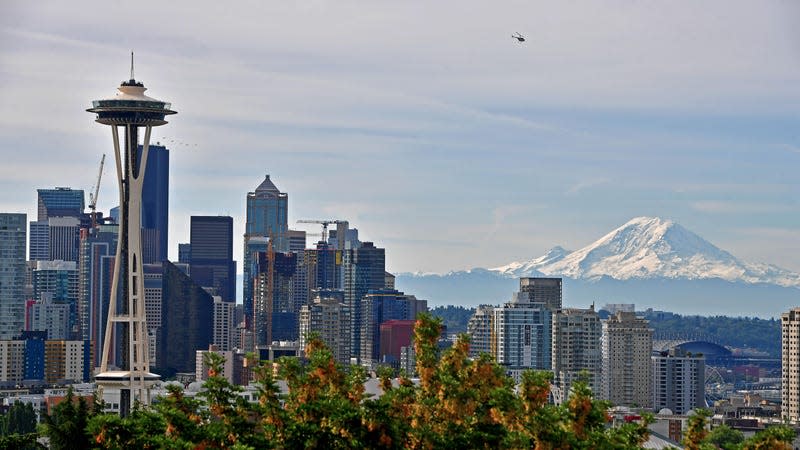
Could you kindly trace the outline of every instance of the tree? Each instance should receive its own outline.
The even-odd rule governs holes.
[[[26,434],[36,432],[37,420],[36,412],[30,403],[24,403],[16,400],[7,413],[3,418],[2,425],[0,432],[3,436],[15,434]]]
[[[745,440],[744,434],[740,430],[735,430],[724,424],[713,428],[706,438],[706,441],[724,450],[734,450],[738,448],[741,443]]]
[[[51,414],[43,416],[42,434],[50,439],[50,449],[61,450],[81,449],[90,448],[92,444],[91,437],[87,429],[88,421],[95,411],[91,411],[84,397],[79,396],[76,402],[72,389],[70,387],[65,398],[54,407]]]

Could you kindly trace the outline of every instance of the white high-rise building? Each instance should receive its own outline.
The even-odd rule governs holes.
[[[783,420],[787,420],[794,423],[800,422],[800,308],[795,308],[781,315],[782,337],[782,392],[781,415]]]
[[[615,405],[645,408],[652,408],[653,402],[653,385],[652,380],[653,372],[651,363],[653,330],[650,328],[647,320],[636,317],[635,313],[619,311],[603,323],[602,346],[603,359],[602,388],[601,397],[610,401]]]
[[[233,350],[234,346],[234,337],[236,333],[235,312],[236,304],[233,302],[227,302],[218,296],[214,296],[213,319],[214,327],[212,335],[212,344],[220,351],[226,351]]]
[[[26,235],[27,223],[26,214],[8,213],[0,213],[0,340],[8,340],[18,336],[24,325],[25,303],[23,292],[25,286],[26,268]]]
[[[602,351],[601,346],[602,324],[598,315],[593,306],[589,309],[567,308],[559,311],[553,315],[553,342],[552,369],[554,373],[554,383],[561,393],[563,401],[567,399],[573,382],[579,379],[585,374],[587,382],[593,393],[599,394],[602,369]]]

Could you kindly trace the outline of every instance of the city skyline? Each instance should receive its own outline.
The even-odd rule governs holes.
[[[169,259],[177,260],[177,244],[189,241],[190,215],[225,215],[234,217],[234,260],[241,261],[246,196],[267,174],[293,199],[288,211],[290,229],[298,219],[344,219],[360,231],[362,238],[386,249],[387,270],[441,272],[478,266],[491,267],[538,256],[557,244],[575,250],[634,216],[651,215],[673,218],[740,258],[800,271],[800,219],[799,144],[795,135],[800,61],[796,56],[800,6],[786,3],[676,2],[664,5],[590,3],[582,6],[461,3],[377,5],[317,2],[305,5],[267,4],[238,9],[213,4],[192,8],[162,4],[149,20],[110,13],[100,27],[73,5],[10,3],[0,19],[0,91],[7,100],[0,108],[0,144],[5,162],[0,169],[2,211],[26,213],[29,221],[36,217],[36,189],[66,186],[90,192],[102,152],[107,154],[108,133],[81,113],[87,99],[106,94],[105,88],[127,78],[130,48],[137,53],[136,74],[157,98],[169,98],[183,114],[152,138],[171,149]],[[97,209],[106,213],[117,201],[115,178],[107,166]],[[518,31],[529,39],[519,44],[509,36]]]

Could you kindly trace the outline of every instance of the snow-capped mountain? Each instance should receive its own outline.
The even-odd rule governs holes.
[[[748,263],[717,247],[673,221],[654,217],[637,217],[580,250],[570,252],[557,246],[541,257],[525,262],[517,262],[488,270],[510,277],[535,276],[539,275],[558,276],[591,281],[606,277],[618,280],[647,279],[673,279],[694,280],[715,279],[752,284],[762,283],[788,287],[800,287],[800,274],[771,265]]]

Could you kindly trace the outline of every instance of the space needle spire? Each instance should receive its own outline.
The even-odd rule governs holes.
[[[159,378],[156,374],[150,373],[150,360],[145,311],[144,282],[142,266],[141,219],[142,190],[148,158],[151,128],[167,124],[165,116],[175,114],[169,103],[144,95],[146,88],[134,79],[133,64],[133,52],[131,52],[131,78],[121,83],[115,97],[93,101],[92,106],[87,112],[96,113],[96,122],[111,127],[120,197],[119,234],[100,367],[95,379],[101,396],[107,395],[115,399],[118,392],[120,414],[125,417],[137,402],[146,405],[150,403],[150,389]]]

